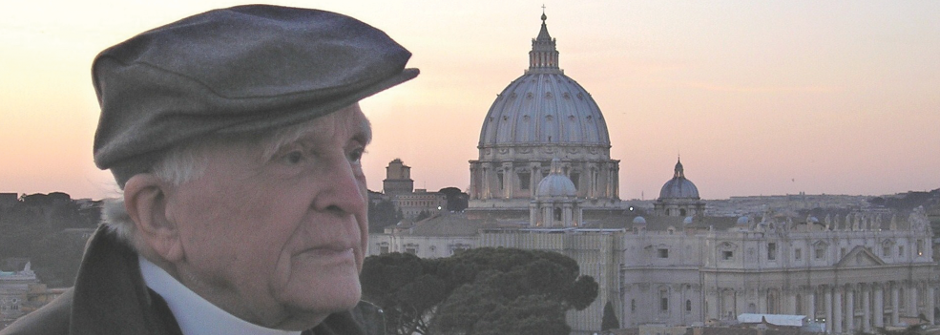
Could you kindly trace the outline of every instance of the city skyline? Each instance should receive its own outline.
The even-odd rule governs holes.
[[[688,178],[696,184],[705,200],[733,196],[808,193],[879,195],[940,188],[940,61],[940,21],[940,2],[891,3],[874,1],[827,3],[804,1],[780,3],[725,1],[703,4],[671,2],[599,2],[573,3],[544,1],[549,33],[557,40],[561,68],[591,94],[605,116],[611,136],[611,158],[620,160],[620,199],[656,199],[680,155]],[[526,69],[531,40],[538,34],[543,2],[430,3],[399,1],[357,3],[281,1],[276,4],[318,8],[354,16],[385,31],[414,54],[409,66],[420,68],[423,74],[411,82],[363,100],[362,108],[373,123],[375,139],[364,162],[370,189],[380,192],[386,164],[397,157],[411,167],[416,188],[432,190],[453,186],[466,190],[469,183],[469,160],[476,159],[481,123],[496,95]],[[0,42],[7,51],[0,55],[0,119],[0,158],[0,192],[34,193],[65,192],[76,198],[99,198],[118,194],[109,173],[96,169],[90,152],[98,111],[90,78],[90,62],[99,51],[143,31],[209,9],[238,5],[236,1],[216,1],[151,3],[111,1],[40,1],[14,5],[0,17]]]

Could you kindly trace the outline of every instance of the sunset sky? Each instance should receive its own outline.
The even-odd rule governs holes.
[[[562,69],[591,93],[607,120],[614,159],[620,159],[621,199],[656,198],[680,154],[687,177],[698,186],[702,198],[717,199],[731,196],[809,193],[878,195],[940,188],[940,1],[527,1],[282,1],[275,4],[323,9],[350,15],[384,30],[414,54],[408,66],[420,68],[422,74],[414,80],[361,102],[374,126],[374,141],[364,162],[370,189],[380,191],[386,163],[398,157],[411,167],[415,187],[435,190],[453,185],[465,190],[469,184],[469,160],[476,159],[480,126],[496,95],[526,69],[532,39],[537,35],[544,3],[549,31],[556,40]],[[236,1],[42,0],[4,4],[0,23],[0,192],[32,193],[65,192],[76,198],[103,198],[117,192],[109,173],[97,170],[92,161],[92,140],[99,111],[90,77],[90,65],[96,53],[145,30],[210,9],[242,4]]]

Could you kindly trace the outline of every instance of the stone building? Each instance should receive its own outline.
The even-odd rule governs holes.
[[[14,271],[8,272],[0,271],[0,329],[3,329],[20,317],[29,313],[41,307],[50,302],[56,297],[64,292],[65,289],[47,289],[46,285],[40,282],[36,275],[31,269],[31,264],[27,261],[22,271]]]
[[[605,119],[600,109],[589,93],[559,67],[559,53],[556,48],[556,41],[550,36],[545,22],[547,18],[543,13],[541,28],[536,38],[532,40],[532,48],[529,54],[529,66],[522,76],[511,82],[496,98],[484,119],[478,146],[479,158],[470,162],[469,212],[485,210],[489,213],[500,213],[504,216],[526,216],[539,182],[550,173],[551,160],[560,159],[562,173],[574,183],[577,197],[587,200],[582,205],[587,209],[619,208],[618,184],[619,160],[610,159],[611,145]]]
[[[395,195],[393,202],[398,209],[400,209],[404,218],[414,218],[418,216],[423,212],[429,214],[437,213],[443,210],[447,205],[446,195],[438,192],[429,192],[425,189],[417,189],[413,192]]]
[[[404,164],[401,159],[397,158],[392,160],[386,168],[386,179],[383,180],[383,194],[390,196],[395,196],[401,194],[409,194],[413,192],[414,187],[414,183],[410,176],[410,167],[405,165]]]

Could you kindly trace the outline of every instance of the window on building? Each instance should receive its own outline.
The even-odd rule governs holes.
[[[884,245],[882,250],[883,254],[882,256],[886,258],[890,257],[891,255],[891,249],[890,245]]]
[[[386,245],[382,245],[384,246],[380,246],[380,254],[385,254],[389,253],[389,247]]]
[[[916,243],[916,249],[917,247],[916,254],[918,256],[923,256],[924,252],[924,240],[917,240]]]
[[[668,258],[669,250],[664,248],[660,248],[659,250],[658,248],[658,257],[661,258]]]
[[[519,175],[518,176],[521,190],[529,190],[530,188],[530,182],[531,174],[528,172],[521,172],[517,174]]]
[[[569,178],[573,183],[575,187],[576,190],[580,190],[579,183],[580,178],[580,174],[575,172],[571,172]]]
[[[416,253],[416,248],[414,247],[406,247],[405,252],[406,253],[415,255]]]
[[[801,248],[796,248],[794,252],[794,257],[796,261],[800,261],[802,257],[802,252]]]
[[[668,298],[666,297],[662,297],[661,300],[661,311],[666,312],[668,311]]]
[[[777,248],[776,243],[772,242],[771,242],[767,244],[767,256],[768,260],[775,260],[776,258]]]
[[[901,258],[905,257],[906,255],[904,250],[904,246],[902,245],[903,246],[898,246],[898,257]]]
[[[686,312],[691,312],[692,310],[692,302],[691,300],[687,300],[686,303],[686,309],[685,307]]]
[[[502,172],[498,172],[497,175],[497,183],[499,191],[504,189],[504,173]]]
[[[815,259],[817,260],[821,260],[825,259],[826,247],[825,245],[820,244],[816,246],[814,251],[815,255]]]
[[[631,299],[630,304],[631,302],[630,309],[631,307],[631,312],[635,312],[636,310],[636,303],[635,299]]]
[[[722,251],[722,260],[729,260],[733,259],[733,251]]]
[[[840,248],[840,254],[839,259],[841,259],[845,257],[846,252],[846,248],[845,247],[841,247],[843,248]]]

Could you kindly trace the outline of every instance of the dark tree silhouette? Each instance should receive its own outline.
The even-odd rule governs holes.
[[[409,254],[391,253],[367,258],[362,271],[363,292],[365,299],[377,304],[385,310],[388,330],[394,334],[452,334],[566,334],[571,330],[565,323],[565,312],[569,309],[584,309],[593,302],[597,295],[598,285],[591,276],[579,276],[578,264],[569,257],[552,252],[504,248],[480,248],[469,250],[451,257],[438,259],[421,259]]]

